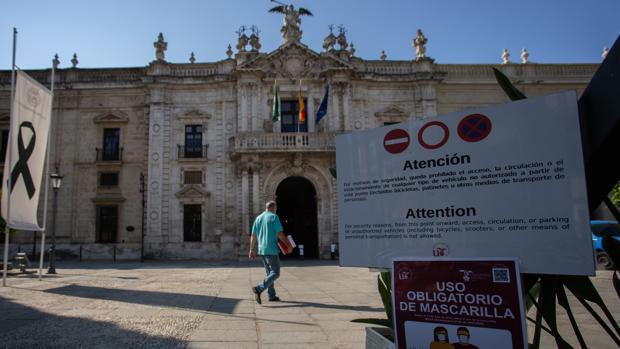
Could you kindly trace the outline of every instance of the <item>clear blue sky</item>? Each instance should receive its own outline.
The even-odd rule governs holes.
[[[599,62],[603,46],[611,46],[620,33],[620,0],[521,0],[517,1],[465,0],[388,1],[348,0],[287,0],[297,7],[304,7],[313,12],[315,16],[302,18],[303,43],[318,51],[328,31],[328,24],[342,24],[347,28],[349,41],[355,44],[357,56],[367,59],[378,59],[381,50],[385,50],[389,59],[409,60],[415,55],[410,41],[420,27],[428,38],[427,53],[439,63],[499,63],[502,48],[510,49],[512,61],[517,61],[521,48],[526,47],[530,53],[530,60],[543,63]],[[282,22],[282,15],[267,12],[274,4],[266,0],[201,0],[152,1],[142,0],[71,1],[57,0],[4,0],[0,13],[0,69],[10,69],[13,26],[19,30],[17,63],[22,69],[48,68],[54,53],[59,53],[62,68],[70,66],[71,55],[76,52],[82,68],[144,66],[154,59],[153,43],[162,31],[168,44],[166,59],[172,62],[187,62],[191,51],[195,53],[198,62],[223,60],[228,42],[235,46],[237,29],[242,25],[256,25],[260,28],[263,51],[271,51],[281,44],[279,29]]]

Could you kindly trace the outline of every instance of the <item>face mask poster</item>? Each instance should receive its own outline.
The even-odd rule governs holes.
[[[589,225],[589,218],[576,95],[573,90],[480,109],[474,109],[336,136],[340,264],[346,266],[390,268],[394,257],[434,257],[439,258],[508,257],[520,259],[522,273],[577,275],[593,275],[595,269]]]
[[[446,259],[394,259],[392,276],[395,336],[398,348],[415,349],[445,349],[528,348],[526,333],[517,259],[480,259],[470,260]]]

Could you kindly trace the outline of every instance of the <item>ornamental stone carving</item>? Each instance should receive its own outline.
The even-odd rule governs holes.
[[[506,64],[510,63],[510,53],[509,55],[508,49],[505,48],[502,53],[501,57],[502,61],[502,64]]]
[[[297,41],[298,42],[301,40],[302,32],[300,28],[301,24],[301,20],[300,16],[305,15],[312,16],[313,14],[308,10],[304,8],[300,8],[295,11],[295,7],[292,4],[277,6],[269,10],[269,12],[276,13],[280,13],[284,15],[283,21],[283,25],[280,30],[285,43]]]
[[[525,64],[529,63],[529,54],[526,49],[527,48],[522,48],[521,54],[521,58],[522,64]]]
[[[164,41],[163,33],[159,32],[158,39],[155,43],[154,41],[154,46],[156,50],[156,58],[157,62],[165,62],[165,52],[167,49],[167,42]]]
[[[77,58],[77,54],[75,53],[74,52],[73,57],[71,61],[72,65],[72,68],[77,68],[77,66],[79,62]]]
[[[345,50],[348,48],[348,44],[346,36],[346,28],[345,30],[344,26],[340,25],[339,28],[339,34],[337,38],[337,40],[339,47],[340,50]]]
[[[247,35],[245,33],[247,29],[246,26],[241,26],[237,32],[238,36],[238,41],[236,47],[239,53],[240,52],[244,52],[246,51],[246,47],[248,43],[249,39]]]
[[[337,40],[335,35],[333,33],[333,25],[329,25],[328,27],[330,32],[328,36],[324,39],[322,48],[326,51],[333,50]]]
[[[609,48],[608,47],[604,47],[603,50],[601,57],[604,59],[606,58],[609,52]]]
[[[428,41],[428,40],[424,35],[421,30],[422,29],[418,29],[415,37],[412,42],[412,46],[415,48],[416,52],[416,61],[425,60],[427,59],[426,52],[426,48],[425,46]]]

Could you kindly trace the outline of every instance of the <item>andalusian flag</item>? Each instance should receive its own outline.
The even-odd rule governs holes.
[[[299,122],[300,124],[304,122],[305,122],[307,113],[305,107],[302,96],[301,85],[301,81],[300,84],[300,88],[298,97],[299,105]]]
[[[281,115],[281,103],[279,93],[279,89],[274,81],[273,94],[274,94],[272,106],[272,122],[276,122],[280,119]]]

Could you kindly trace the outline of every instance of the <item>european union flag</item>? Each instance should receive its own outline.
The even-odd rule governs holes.
[[[315,123],[318,124],[321,119],[327,114],[328,100],[329,90],[329,86],[326,86],[326,91],[323,99],[320,105],[316,115]]]

